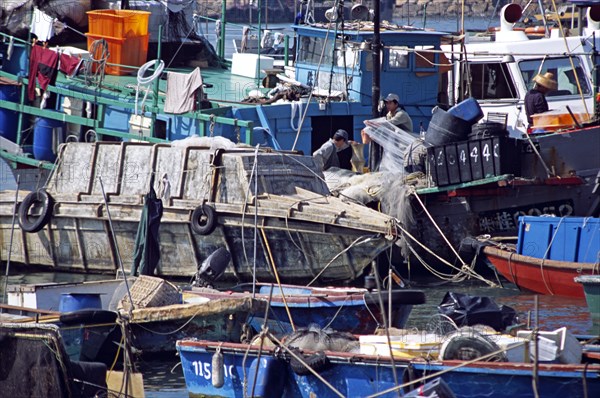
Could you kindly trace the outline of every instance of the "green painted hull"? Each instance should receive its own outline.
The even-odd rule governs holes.
[[[586,276],[580,276],[575,278],[575,281],[581,283],[583,286],[586,300],[592,319],[595,324],[600,323],[600,275],[588,275]]]

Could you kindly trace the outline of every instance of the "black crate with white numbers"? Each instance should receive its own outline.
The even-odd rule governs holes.
[[[438,186],[453,185],[506,174],[520,176],[520,166],[521,140],[502,136],[491,137],[458,142],[428,148],[428,155],[429,169],[434,183]]]

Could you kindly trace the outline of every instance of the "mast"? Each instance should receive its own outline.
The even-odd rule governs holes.
[[[374,6],[374,29],[372,47],[371,45],[372,53],[373,77],[372,84],[372,114],[373,118],[379,117],[379,112],[378,108],[380,95],[380,51],[381,47],[380,32],[380,0],[376,0],[373,2]],[[375,171],[379,164],[381,159],[381,148],[376,142],[371,142],[370,153],[370,159],[369,163],[371,171]]]

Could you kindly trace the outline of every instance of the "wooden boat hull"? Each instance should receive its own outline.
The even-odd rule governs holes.
[[[273,294],[270,294],[271,285],[258,284],[256,298],[266,301],[270,300],[267,325],[272,333],[276,335],[284,335],[292,332],[297,328],[306,328],[312,325],[355,334],[365,334],[374,333],[376,328],[383,323],[378,299],[377,292],[370,292],[365,289],[328,287],[316,288],[288,285],[282,285],[284,296],[277,285],[273,286]],[[401,289],[394,289],[392,293],[391,318],[390,327],[403,328],[412,310],[413,305],[423,304],[426,296],[422,290]],[[214,298],[219,297],[252,297],[251,286],[243,285],[230,292],[207,292],[203,289],[193,289],[186,293],[186,300],[191,301],[194,296]],[[248,321],[256,332],[262,330],[265,319],[263,313],[257,312]],[[388,313],[388,292],[382,292],[382,299],[386,318]]]
[[[594,323],[600,324],[600,275],[584,275],[582,276],[575,277],[575,282],[581,284],[583,288],[587,304]]]
[[[578,263],[541,259],[517,254],[511,251],[501,249],[491,246],[487,246],[482,250],[488,260],[500,274],[520,288],[542,294],[555,295],[578,298],[584,298],[584,292],[582,286],[574,281],[574,277],[581,274],[586,275],[598,272],[598,264],[588,263]]]
[[[394,381],[393,368],[389,357],[374,356],[352,353],[326,352],[329,364],[316,367],[317,373],[330,383],[340,394],[336,394],[315,376],[296,374],[292,368],[288,354],[274,355],[273,348],[263,348],[260,354],[259,377],[254,389],[258,391],[268,388],[286,397],[307,397],[367,396],[378,393],[385,397],[398,396],[397,390],[407,393],[411,386],[385,393],[381,393],[399,385]],[[523,397],[534,396],[532,381],[534,365],[525,363],[479,362],[468,365],[461,361],[410,361],[395,359],[395,369],[398,382],[405,383],[426,375],[435,379],[437,372],[458,398],[503,398],[507,396]],[[179,341],[177,345],[188,390],[191,396],[200,395],[220,397],[241,396],[244,390],[243,384],[245,380],[250,391],[258,361],[259,348],[240,344],[218,344],[199,341]],[[540,364],[538,370],[538,389],[540,397],[582,397],[600,395],[600,365],[574,365]],[[213,375],[212,356],[218,345],[224,358],[224,385],[218,389],[210,382]],[[311,358],[309,354],[303,358]],[[416,382],[412,387],[420,385]]]
[[[233,297],[225,295],[210,297],[198,302],[178,304],[155,307],[137,308],[130,312],[120,309],[121,317],[117,317],[117,313],[111,310],[115,300],[112,294],[117,294],[119,298],[126,293],[120,287],[122,280],[106,280],[92,282],[72,283],[17,285],[8,287],[8,302],[15,305],[4,306],[14,314],[19,313],[31,316],[26,320],[12,316],[15,322],[36,322],[35,311],[43,315],[36,319],[44,322],[61,325],[68,354],[74,359],[96,360],[110,364],[114,359],[118,343],[121,338],[121,323],[128,327],[132,340],[130,345],[142,355],[172,354],[175,350],[175,343],[178,339],[197,337],[217,341],[240,342],[244,325],[253,314],[264,313],[266,301],[246,296]],[[94,293],[100,295],[102,308],[94,309],[84,309],[63,313],[49,310],[58,308],[61,296],[65,293]],[[22,304],[30,305],[25,308]]]
[[[318,177],[312,158],[295,154],[278,154],[265,151],[256,155],[259,180],[255,187],[252,175],[255,155],[253,150],[212,150],[206,147],[181,147],[164,144],[151,145],[138,143],[70,143],[63,147],[59,165],[45,188],[53,202],[49,222],[40,231],[28,233],[17,227],[13,240],[12,261],[30,265],[39,265],[62,271],[101,273],[114,273],[119,267],[119,261],[126,265],[132,264],[136,246],[136,236],[143,208],[143,197],[148,191],[152,175],[169,176],[170,196],[163,198],[164,208],[159,230],[161,262],[157,269],[157,275],[192,277],[207,257],[222,246],[231,252],[233,266],[226,269],[225,278],[249,281],[255,277],[263,281],[275,280],[277,271],[283,281],[307,281],[322,272],[320,281],[347,280],[356,279],[369,264],[395,241],[395,222],[393,218],[363,206],[330,196],[326,186]],[[0,240],[7,248],[10,241],[15,193],[7,191],[0,194]],[[207,203],[213,209],[212,228],[200,232],[192,226],[193,211]],[[101,178],[109,205],[103,201]],[[8,251],[1,249],[0,258],[7,259]],[[158,180],[153,187],[159,192]],[[251,195],[255,188],[260,195]]]

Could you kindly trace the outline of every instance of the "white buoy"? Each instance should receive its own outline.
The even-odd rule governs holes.
[[[212,357],[212,383],[213,387],[217,388],[221,388],[224,384],[224,363],[223,356],[220,350],[220,347],[218,347]]]

